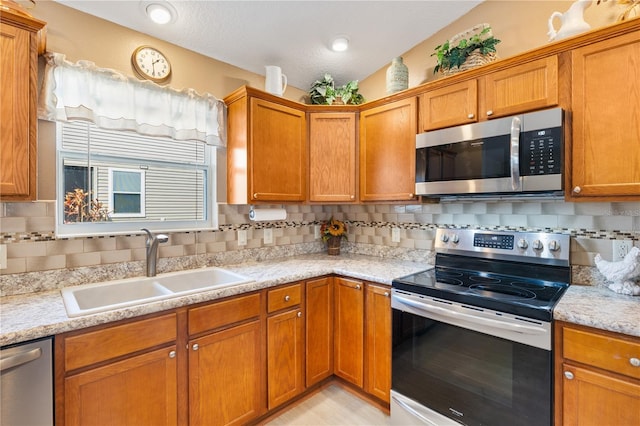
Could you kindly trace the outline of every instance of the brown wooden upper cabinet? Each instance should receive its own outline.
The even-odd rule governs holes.
[[[417,97],[410,97],[361,111],[360,118],[360,160],[360,200],[365,201],[399,201],[410,200],[414,199],[415,183],[415,138],[417,130]]]
[[[426,131],[485,120],[558,105],[558,55],[554,55],[489,73],[480,77],[459,82],[423,93],[420,100],[421,131]]]
[[[228,107],[227,176],[227,203],[232,204],[242,204],[266,202],[300,202],[306,200],[307,151],[306,140],[307,129],[304,105],[282,99],[248,87],[242,87],[223,99]]]
[[[639,31],[584,46],[572,51],[572,143],[569,155],[570,161],[566,197],[573,201],[640,200],[640,62],[640,42]]]
[[[0,103],[1,107],[0,136],[0,201],[23,201],[36,199],[37,131],[36,105],[37,99],[37,76],[38,32],[45,26],[44,22],[14,12],[5,7],[0,15],[0,89]]]
[[[332,113],[309,113],[309,202],[335,202],[348,203],[357,201],[356,187],[356,132],[357,120],[355,111],[342,113],[336,112]]]

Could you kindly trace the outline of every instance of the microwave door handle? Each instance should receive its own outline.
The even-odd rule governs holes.
[[[519,164],[520,141],[521,127],[521,120],[519,116],[513,116],[511,124],[510,153],[510,163],[511,181],[512,191],[521,191],[520,167]]]

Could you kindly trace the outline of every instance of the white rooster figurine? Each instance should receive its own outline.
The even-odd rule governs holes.
[[[598,269],[604,276],[607,280],[613,282],[607,286],[612,290],[618,293],[637,296],[640,295],[640,286],[633,280],[640,275],[640,249],[634,246],[621,261],[614,262],[603,260],[600,254],[595,255],[594,261]]]

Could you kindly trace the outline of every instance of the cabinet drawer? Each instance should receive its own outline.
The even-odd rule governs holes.
[[[621,339],[605,334],[597,334],[589,332],[565,327],[563,331],[563,358],[569,359],[617,373],[640,379],[640,366],[636,366],[632,365],[632,359],[640,360],[640,342],[633,342]]]
[[[191,335],[225,326],[259,316],[260,312],[260,294],[257,293],[243,296],[235,297],[231,299],[196,308],[190,309],[188,315],[189,326],[188,327],[190,336]]]
[[[274,289],[268,291],[267,302],[268,300],[268,313],[273,312],[301,304],[302,294],[302,283]]]
[[[96,363],[175,341],[177,334],[177,320],[175,312],[156,317],[102,329],[64,338],[65,356],[65,372]]]

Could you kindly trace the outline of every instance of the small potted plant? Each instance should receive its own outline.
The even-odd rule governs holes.
[[[462,33],[458,34],[449,40],[435,48],[435,52],[431,56],[437,56],[437,64],[434,69],[434,73],[440,72],[446,75],[472,68],[495,60],[496,56],[496,46],[500,41],[493,36],[491,32],[491,27],[486,24],[480,24]]]
[[[315,81],[311,87],[309,93],[309,99],[311,104],[319,105],[344,104],[352,104],[356,105],[364,103],[365,99],[359,92],[358,83],[357,79],[344,85],[336,87],[333,77],[329,74],[325,72],[323,79]]]
[[[328,221],[323,223],[320,230],[322,240],[327,244],[329,255],[340,255],[340,245],[342,239],[347,239],[347,227],[345,223],[332,217]]]

